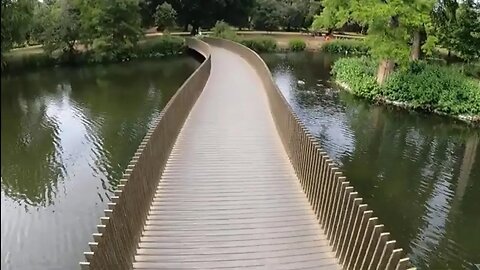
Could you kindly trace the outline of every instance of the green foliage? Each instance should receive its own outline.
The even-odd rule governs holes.
[[[284,11],[280,1],[274,0],[257,0],[254,14],[252,16],[252,23],[255,29],[269,31],[278,30],[284,18],[283,13]]]
[[[159,57],[167,55],[174,55],[181,54],[186,48],[186,46],[183,39],[179,37],[171,36],[167,35],[167,36],[158,37],[158,38],[149,39],[139,43],[135,53],[136,56],[142,58],[150,58]]]
[[[141,34],[140,24],[139,5],[138,0],[118,0],[114,1],[106,0],[80,0],[80,5],[81,37],[82,43],[88,47],[94,61],[98,62],[126,60],[132,52]]]
[[[237,40],[238,38],[235,31],[232,28],[229,24],[223,21],[217,21],[215,25],[211,30],[212,32],[212,36],[225,39],[232,40]]]
[[[252,17],[252,23],[255,29],[262,30],[272,31],[280,29],[283,29],[287,31],[294,30],[298,30],[304,28],[308,28],[313,20],[313,16],[319,9],[319,3],[314,1],[306,0],[287,1],[285,0],[257,0]]]
[[[296,52],[303,51],[306,49],[306,43],[304,40],[300,39],[291,39],[293,40],[289,40],[288,46],[290,51]]]
[[[463,114],[480,114],[480,84],[479,82],[449,68],[439,66],[420,62],[412,62],[408,66],[393,73],[381,87],[377,84],[375,78],[375,72],[376,62],[366,58],[343,58],[336,61],[333,67],[332,71],[337,81],[346,83],[354,94],[373,100],[382,99],[393,101],[403,102],[416,109],[441,112],[454,115]]]
[[[466,0],[461,3],[457,12],[457,27],[454,31],[456,41],[452,49],[459,53],[462,58],[468,61],[480,58],[480,3],[476,2],[472,0]]]
[[[169,3],[165,2],[164,3],[158,6],[154,15],[155,19],[155,23],[158,29],[163,30],[165,30],[169,28],[174,26],[175,24],[177,13]]]
[[[327,42],[322,46],[322,50],[326,52],[338,54],[349,55],[369,55],[371,50],[367,43],[363,40],[341,39],[337,39]]]
[[[23,43],[26,39],[31,26],[31,22],[33,18],[33,13],[35,0],[1,0],[1,50],[2,54],[12,48],[16,44]]]
[[[369,58],[364,57],[360,58],[341,58],[335,62],[332,68],[332,73],[339,82],[347,84],[353,94],[364,97],[369,99],[373,99],[377,97],[380,89],[380,86],[376,83],[375,75],[377,63]]]
[[[468,78],[459,73],[452,70],[437,66],[422,63],[412,62],[407,69],[394,73],[387,81],[381,93],[389,99],[406,102],[416,108],[430,111],[434,110],[450,114],[480,114],[480,86],[479,82]]]
[[[255,0],[204,0],[200,1],[196,0],[167,0],[177,12],[177,21],[187,32],[187,26],[191,25],[191,34],[197,34],[199,27],[206,28],[211,28],[217,20],[222,20],[228,23],[236,26],[247,27],[249,23],[249,17]],[[145,0],[140,2],[143,25],[147,27],[152,25],[154,22],[154,14],[156,7],[165,2],[165,0]]]
[[[314,28],[339,28],[349,22],[354,22],[364,26],[368,26],[368,31],[367,42],[371,48],[371,55],[376,59],[386,59],[395,61],[397,63],[403,64],[408,61],[410,53],[410,43],[412,35],[431,22],[430,16],[435,0],[411,0],[407,1],[401,0],[384,1],[372,0],[325,0],[322,2],[325,7],[323,11],[315,20],[312,26]],[[429,46],[424,49],[430,48],[432,39],[430,39]]]
[[[184,38],[167,35],[165,36],[157,37],[141,41],[133,48],[129,54],[119,59],[111,59],[106,56],[98,58],[98,51],[94,53],[91,51],[81,52],[77,52],[73,55],[69,55],[62,51],[57,50],[50,53],[47,53],[41,50],[23,53],[19,52],[10,52],[6,54],[4,58],[6,64],[2,67],[2,71],[8,72],[29,70],[54,66],[59,65],[68,65],[92,63],[99,63],[103,61],[116,61],[129,60],[137,58],[152,58],[182,54],[186,48]],[[98,38],[95,41],[96,50],[102,50],[102,46],[108,47],[108,44],[102,43]]]
[[[344,25],[350,20],[351,16],[351,11],[350,0],[322,0],[323,9],[319,16],[315,16],[312,26],[312,30],[331,29],[340,28]]]
[[[439,0],[433,11],[433,26],[436,35],[441,46],[451,51],[454,51],[467,61],[471,61],[480,57],[480,50],[478,46],[480,43],[480,3],[469,0],[459,2],[455,0]]]
[[[309,15],[310,11],[310,7],[311,1],[307,0],[297,0],[295,1],[281,1],[284,5],[284,19],[281,26],[287,31],[292,30],[297,30],[303,28],[307,28],[311,25],[311,21],[307,24],[306,20]]]
[[[241,40],[240,43],[259,53],[268,52],[275,52],[277,49],[277,45],[276,41],[272,38],[266,37],[259,37],[261,38],[245,39]]]
[[[67,55],[71,55],[75,54],[75,42],[80,38],[80,27],[79,22],[80,20],[79,11],[77,7],[73,5],[73,1],[65,0],[53,0],[47,4],[41,3],[37,6],[36,11],[39,16],[36,23],[42,25],[35,28],[37,30],[36,37],[44,45],[44,49],[52,56],[54,51],[59,51],[63,52]]]

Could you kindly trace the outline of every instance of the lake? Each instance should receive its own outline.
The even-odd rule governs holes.
[[[319,140],[326,151],[336,162],[355,188],[374,211],[400,246],[404,248],[419,269],[474,269],[472,263],[480,264],[480,130],[453,119],[425,113],[408,111],[388,106],[376,105],[345,92],[331,82],[330,69],[334,57],[321,53],[305,52],[284,54],[267,54],[262,56],[272,71],[275,81],[295,111],[310,130]]]
[[[77,68],[58,68],[2,77],[1,86],[1,256],[1,270],[68,269],[79,269],[78,262],[84,260],[83,252],[88,250],[88,244],[110,197],[121,175],[154,119],[180,86],[200,64],[188,55],[157,60]]]

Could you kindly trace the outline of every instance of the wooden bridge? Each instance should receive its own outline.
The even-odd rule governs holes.
[[[271,269],[409,269],[411,264],[375,217],[342,174],[293,112],[274,82],[266,65],[256,53],[234,42],[206,37],[203,41],[187,38],[188,47],[202,55],[205,59],[201,65],[180,88],[170,101],[143,140],[129,165],[101,222],[89,245],[91,250],[85,253],[86,261],[79,264],[85,269]]]

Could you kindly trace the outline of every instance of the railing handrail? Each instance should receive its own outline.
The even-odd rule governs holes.
[[[235,52],[244,58],[255,70],[261,79],[267,94],[272,115],[283,144],[306,195],[326,234],[340,263],[344,269],[390,269],[395,270],[410,269],[411,263],[408,257],[404,257],[403,250],[397,247],[395,240],[391,240],[389,233],[384,231],[384,225],[378,223],[378,219],[358,195],[339,169],[322,148],[318,140],[310,132],[294,111],[274,81],[273,77],[267,65],[259,55],[247,47],[235,42],[223,39],[205,37],[204,40],[213,45],[225,48]]]
[[[79,264],[84,269],[128,269],[132,267],[137,243],[140,237],[156,187],[179,132],[189,113],[202,91],[209,77],[211,69],[211,57],[209,45],[198,39],[186,38],[186,45],[204,56],[205,60],[180,87],[163,109],[158,117],[154,120],[154,124],[146,134],[126,169],[112,197],[104,216],[100,218],[101,224],[97,226],[98,232],[93,234],[93,241],[89,243],[90,251],[84,253],[86,261]]]

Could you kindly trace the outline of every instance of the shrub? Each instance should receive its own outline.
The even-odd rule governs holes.
[[[115,50],[109,51],[111,47],[104,39],[96,39],[93,44],[93,48],[89,51],[83,52],[77,52],[74,54],[65,53],[60,50],[53,51],[50,55],[43,51],[32,53],[19,53],[13,52],[5,54],[2,60],[2,72],[18,71],[58,65],[92,63],[112,62],[116,61],[129,60],[135,58],[149,58],[180,54],[186,49],[183,38],[171,36],[161,36],[163,37],[152,38],[139,42],[136,46],[129,49]]]
[[[236,33],[231,26],[227,23],[223,21],[217,21],[215,25],[212,29],[212,36],[225,39],[232,40],[237,40],[237,37]]]
[[[431,111],[432,110],[455,115],[460,114],[480,114],[480,82],[467,77],[459,72],[446,67],[418,62],[412,62],[407,69],[396,71],[387,79],[386,83],[382,89],[382,94],[389,99],[410,103],[414,108],[418,108]]]
[[[306,43],[304,40],[300,39],[293,39],[288,42],[289,50],[295,52],[304,51],[306,48]]]
[[[336,80],[342,83],[346,83],[349,87],[352,93],[372,100],[378,96],[380,88],[376,81],[375,77],[376,65],[375,61],[365,57],[360,58],[339,58],[334,64],[332,68],[332,74],[335,76]]]
[[[370,49],[368,45],[362,40],[341,39],[337,39],[325,43],[322,47],[322,50],[326,52],[339,54],[350,55],[370,55]]]
[[[464,114],[471,114],[476,115],[480,114],[480,82],[464,75],[458,71],[454,71],[452,68],[421,62],[413,62],[406,68],[395,71],[386,81],[384,85],[380,86],[377,84],[375,78],[377,63],[371,59],[363,57],[364,58],[341,58],[335,62],[332,71],[337,81],[347,84],[351,91],[356,95],[371,99],[387,98],[387,100],[403,102],[416,109],[440,112],[453,115]]]
[[[240,43],[259,53],[266,52],[275,52],[277,49],[277,45],[276,41],[272,38],[266,37],[260,37],[258,38],[248,39],[244,39],[240,41]]]
[[[146,40],[138,44],[135,55],[141,58],[146,58],[159,57],[167,55],[174,55],[182,53],[185,49],[184,39],[179,37],[171,36],[168,35],[160,37]]]

